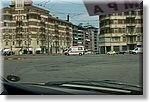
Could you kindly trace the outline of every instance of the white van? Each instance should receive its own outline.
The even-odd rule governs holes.
[[[71,46],[68,50],[63,53],[66,55],[80,55],[80,56],[84,54],[84,47],[82,46]]]
[[[136,47],[133,51],[132,49],[132,54],[143,54],[143,48],[141,47]]]

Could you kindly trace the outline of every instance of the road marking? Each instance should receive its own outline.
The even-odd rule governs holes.
[[[24,58],[18,57],[16,58],[1,58],[0,60],[27,60],[31,58]]]

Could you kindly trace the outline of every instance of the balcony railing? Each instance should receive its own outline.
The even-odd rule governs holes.
[[[136,44],[136,41],[127,41],[127,44]]]
[[[136,26],[136,24],[134,23],[127,23],[126,26]]]

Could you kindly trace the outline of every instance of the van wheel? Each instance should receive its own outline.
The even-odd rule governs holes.
[[[66,55],[69,56],[69,54]]]
[[[80,54],[79,52],[79,56],[82,56],[81,52]]]
[[[135,54],[136,54],[136,52],[132,53]]]

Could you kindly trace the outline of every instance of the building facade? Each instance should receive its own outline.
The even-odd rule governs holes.
[[[3,49],[10,49],[18,54],[20,50],[24,53],[30,52],[31,53],[36,53],[40,50],[41,53],[52,53],[50,54],[57,53],[62,53],[63,49],[67,48],[71,46],[72,46],[73,40],[73,34],[72,23],[71,23],[67,21],[56,18],[51,15],[50,12],[44,9],[32,5],[32,1],[28,0],[27,1],[21,0],[23,1],[22,3],[17,0],[15,0],[15,1],[11,3],[10,7],[3,8],[2,11],[2,17],[3,17],[1,22],[2,26],[1,28],[2,32],[3,42],[2,40],[2,45]]]
[[[98,28],[96,28],[90,25],[84,26],[78,25],[80,26],[74,25],[73,30],[73,45],[76,46],[84,46],[85,50],[95,52],[99,51],[98,50]]]
[[[112,50],[113,51],[123,51],[121,50],[127,51],[132,50],[136,47],[140,47],[142,46],[143,36],[143,11],[142,9],[138,9],[138,10],[126,12],[110,14],[106,15],[103,15],[99,16],[100,26],[99,44],[99,51],[100,49],[101,53],[105,53]]]
[[[91,50],[93,52],[99,52],[98,47],[98,36],[99,32],[98,34],[98,28],[96,28],[90,25],[86,25],[88,26],[84,26],[85,30],[85,37],[83,38],[85,38],[84,42],[85,46],[85,48]]]

